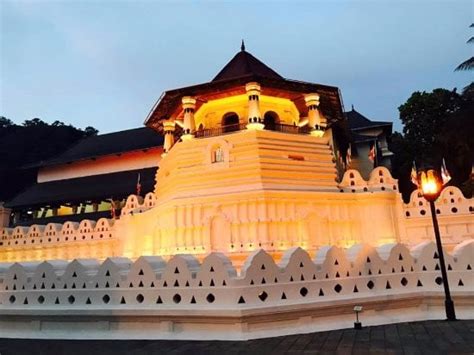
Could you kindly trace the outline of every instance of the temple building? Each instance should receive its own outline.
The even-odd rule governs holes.
[[[211,82],[186,88],[167,91],[147,119],[146,124],[151,128],[139,128],[86,138],[73,146],[60,155],[36,164],[39,169],[37,183],[23,191],[1,208],[5,217],[2,225],[9,226],[55,223],[62,223],[66,221],[94,220],[119,214],[129,194],[138,193],[144,195],[153,191],[155,174],[164,149],[166,153],[175,140],[186,139],[190,134],[183,134],[183,129],[192,130],[195,138],[203,138],[226,134],[247,128],[247,93],[254,93],[259,102],[260,121],[252,126],[263,124],[266,130],[278,131],[293,134],[306,134],[310,132],[308,124],[309,119],[318,120],[318,126],[344,130],[336,124],[346,118],[351,137],[342,142],[344,149],[337,150],[337,140],[333,142],[339,178],[342,170],[349,168],[358,170],[366,180],[375,166],[384,166],[390,169],[390,152],[387,147],[387,138],[391,135],[392,123],[372,121],[353,109],[342,114],[342,100],[337,88],[286,79],[242,48]],[[186,110],[196,110],[195,120],[187,122],[192,128],[184,128]],[[244,87],[251,79],[259,83],[252,88]],[[185,104],[182,98],[184,93],[192,95]],[[265,85],[264,95],[260,95],[260,85]],[[214,159],[224,159],[220,150]],[[314,96],[303,94],[310,91],[318,92]],[[179,116],[167,121],[160,117]],[[374,151],[374,158],[370,159],[371,147]],[[183,112],[169,112],[173,108]],[[352,149],[346,149],[348,141]]]
[[[29,187],[7,202],[7,207],[12,210],[9,222],[12,225],[29,225],[33,224],[62,223],[69,221],[79,221],[83,219],[96,220],[102,217],[111,218],[112,202],[118,211],[122,202],[131,194],[137,193],[137,182],[143,194],[153,191],[155,174],[162,150],[163,137],[145,127],[85,138],[61,154],[48,160],[36,163],[38,170],[37,183]]]
[[[338,87],[286,79],[242,48],[210,82],[163,92],[145,120],[146,127],[87,138],[56,157],[40,163],[37,182],[0,208],[0,220],[5,225],[13,211],[12,227],[0,227],[0,331],[3,337],[67,339],[195,339],[243,340],[333,329],[366,326],[443,317],[445,276],[439,269],[446,259],[449,281],[459,319],[474,318],[472,257],[474,249],[474,205],[454,186],[443,188],[435,204],[445,254],[435,247],[430,209],[434,207],[415,190],[405,205],[387,166],[391,155],[386,146],[391,123],[370,121],[354,110],[345,113]]]
[[[272,82],[274,97],[264,96],[261,104],[265,110],[261,118],[267,129],[297,134],[308,132],[308,127],[301,126],[300,115],[305,116],[308,106],[302,94],[285,92],[278,88],[286,86],[298,87],[307,91],[310,85],[319,91],[323,88],[326,114],[318,116],[320,121],[326,122],[326,115],[333,121],[342,120],[344,116],[340,109],[341,101],[337,88],[287,80],[246,51],[242,49],[216,76],[210,83],[169,91],[164,94],[157,111],[147,121],[147,125],[157,130],[159,134],[154,133],[151,128],[139,128],[86,138],[56,157],[36,164],[39,168],[37,183],[26,189],[5,204],[10,217],[5,219],[5,224],[10,226],[55,223],[62,223],[66,221],[95,220],[103,217],[110,218],[113,211],[118,215],[125,202],[128,195],[136,193],[138,183],[142,195],[153,191],[155,174],[167,139],[165,131],[171,127],[157,122],[155,116],[170,114],[162,112],[170,105],[171,97],[180,97],[182,91],[197,90],[200,94],[193,109],[198,110],[206,101],[218,98],[228,106],[242,105],[235,111],[223,112],[200,112],[194,127],[196,139],[219,135],[246,129],[245,87],[240,84],[240,98],[234,97],[229,99],[238,84],[253,79],[259,79]],[[174,139],[179,140],[184,128],[179,119],[172,126]],[[295,103],[281,98],[281,94],[296,99]],[[315,102],[319,105],[319,98],[315,97]],[[207,110],[213,107],[207,104]],[[110,201],[114,201],[113,209]],[[217,101],[212,103],[215,108]]]
[[[114,256],[137,258],[143,255],[160,255],[166,257],[187,252],[201,258],[215,251],[229,255],[238,266],[254,250],[262,248],[278,259],[287,248],[301,247],[311,252],[325,245],[347,247],[359,243],[379,244],[398,242],[415,243],[431,237],[425,204],[414,194],[409,205],[404,205],[398,190],[398,185],[388,169],[391,154],[387,147],[387,138],[391,131],[391,123],[371,121],[354,110],[344,113],[341,95],[337,87],[286,79],[245,50],[244,46],[210,82],[166,91],[162,94],[145,120],[146,127],[85,138],[60,155],[39,164],[38,182],[15,197],[2,208],[4,226],[11,212],[10,228],[0,229],[0,259],[7,261],[88,257],[104,258]],[[456,200],[461,207],[441,212],[440,221],[447,244],[454,245],[472,234],[469,203],[454,187],[445,203]]]

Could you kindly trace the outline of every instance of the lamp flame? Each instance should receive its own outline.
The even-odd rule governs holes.
[[[425,197],[429,197],[431,196],[433,197],[438,195],[440,189],[439,182],[435,174],[434,170],[431,169],[426,172],[421,172],[421,189]]]

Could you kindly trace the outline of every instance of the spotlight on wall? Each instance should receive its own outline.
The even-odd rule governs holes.
[[[353,311],[355,312],[356,316],[356,322],[354,322],[354,329],[360,330],[361,328],[362,330],[362,325],[360,321],[359,320],[359,313],[362,312],[363,308],[364,307],[356,305],[355,307],[354,305]]]

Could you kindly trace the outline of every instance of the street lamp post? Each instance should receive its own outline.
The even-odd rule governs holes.
[[[440,234],[435,205],[435,201],[439,196],[444,186],[443,185],[439,176],[436,171],[432,169],[428,169],[427,171],[422,171],[419,175],[419,184],[424,197],[429,203],[431,212],[433,225],[439,259],[440,266],[445,295],[445,308],[447,320],[451,321],[456,320],[454,304],[451,297],[448,280]]]

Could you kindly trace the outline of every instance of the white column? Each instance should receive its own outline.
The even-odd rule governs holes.
[[[166,155],[172,147],[174,144],[174,140],[175,122],[170,120],[168,121],[163,122],[164,135],[164,139],[163,152],[162,156],[166,156]]]
[[[261,117],[259,103],[259,99],[261,88],[259,84],[255,82],[251,82],[246,84],[245,88],[248,96],[248,123],[246,127],[248,129],[259,130],[263,130],[264,126],[263,121]]]
[[[322,137],[324,134],[324,129],[321,124],[321,119],[319,109],[319,94],[315,93],[311,93],[304,96],[306,105],[308,108],[308,124],[311,129],[311,135],[318,137]]]
[[[194,113],[196,104],[195,98],[187,96],[182,98],[182,104],[184,112],[184,132],[181,138],[183,141],[191,139],[194,137],[195,127]]]

